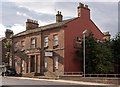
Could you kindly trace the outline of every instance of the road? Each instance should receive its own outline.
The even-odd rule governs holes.
[[[67,87],[77,87],[75,86],[80,87],[114,87],[112,86],[97,86],[93,85],[95,86],[91,85],[92,86],[88,85],[84,85],[78,84],[80,85],[76,84],[63,82],[57,82],[51,81],[39,80],[25,79],[10,78],[8,77],[2,77],[2,83],[3,87],[5,86],[6,87],[22,87],[20,86],[25,87],[43,87],[47,86],[48,87],[48,85],[52,87],[53,86],[58,87],[56,86]]]

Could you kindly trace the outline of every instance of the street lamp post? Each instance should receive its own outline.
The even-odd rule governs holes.
[[[85,35],[87,31],[86,29],[84,32],[83,30],[83,51],[84,63],[83,65],[84,69],[84,78],[85,76]]]

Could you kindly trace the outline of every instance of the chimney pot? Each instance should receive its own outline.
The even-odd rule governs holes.
[[[79,4],[80,7],[84,7],[84,4],[80,3]]]
[[[59,15],[59,10],[58,13]]]
[[[61,11],[60,14],[61,16]]]
[[[58,13],[56,15],[56,22],[62,22],[62,17],[63,17],[60,11],[58,11]]]
[[[88,8],[88,5],[85,5],[86,8]]]

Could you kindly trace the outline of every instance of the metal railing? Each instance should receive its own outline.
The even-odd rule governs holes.
[[[86,77],[120,77],[120,74],[85,74]]]
[[[120,77],[120,74],[85,74],[85,77]],[[62,74],[67,75],[80,75],[84,76],[83,73],[84,72],[61,72]]]
[[[65,74],[63,75],[83,75],[83,72],[62,72],[60,72]]]

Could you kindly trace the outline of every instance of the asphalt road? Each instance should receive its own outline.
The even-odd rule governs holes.
[[[45,86],[49,87],[48,86],[54,87],[53,86],[57,87],[61,86],[62,87],[106,87],[104,86],[94,86],[86,85],[82,85],[78,84],[80,85],[69,83],[59,82],[45,81],[32,80],[26,79],[28,80],[22,79],[10,78],[6,77],[2,77],[2,86],[5,87],[47,87]]]

